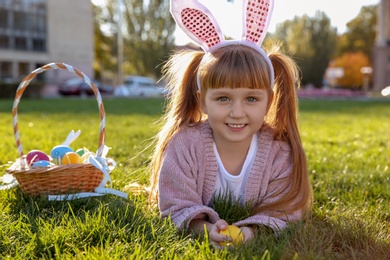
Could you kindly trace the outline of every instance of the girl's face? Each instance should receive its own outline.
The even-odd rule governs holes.
[[[249,145],[252,137],[261,127],[268,109],[268,105],[269,97],[266,89],[234,88],[217,88],[215,89],[209,89],[206,91],[204,101],[202,105],[203,110],[208,116],[208,120],[213,130],[216,145],[227,145],[240,143]]]

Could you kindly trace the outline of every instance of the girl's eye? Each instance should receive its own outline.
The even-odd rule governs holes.
[[[228,97],[220,97],[216,100],[223,102],[225,102],[229,100]]]
[[[247,101],[252,102],[256,102],[257,100],[257,98],[253,97],[249,97],[248,96]]]

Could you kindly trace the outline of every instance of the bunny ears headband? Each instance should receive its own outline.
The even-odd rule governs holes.
[[[243,0],[243,27],[241,40],[225,40],[224,36],[215,18],[207,8],[196,0],[171,0],[171,13],[179,27],[207,53],[212,53],[214,50],[227,45],[239,44],[247,46],[252,48],[259,52],[265,59],[270,69],[270,80],[272,89],[274,82],[274,73],[272,64],[264,50],[260,47],[266,35],[268,28],[273,8],[273,0]],[[198,76],[198,87],[200,90],[199,78]]]

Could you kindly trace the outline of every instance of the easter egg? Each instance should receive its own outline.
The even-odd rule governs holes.
[[[240,245],[244,240],[244,236],[242,232],[238,227],[233,225],[229,225],[225,230],[221,230],[220,233],[231,237],[233,240],[232,242],[228,241],[223,241],[218,243],[222,246],[233,246]]]
[[[85,163],[89,163],[89,158],[92,156],[94,156],[94,153],[87,151],[89,152],[84,153],[81,158],[83,159],[81,160]]]
[[[55,146],[51,151],[51,154],[50,154],[53,159],[59,162],[61,162],[62,159],[66,153],[70,152],[74,152],[74,150],[67,146],[63,145],[57,145],[59,146]]]
[[[82,163],[81,157],[75,152],[67,152],[62,158],[61,163],[64,164],[77,164]]]
[[[88,153],[88,150],[84,148],[80,148],[76,150],[76,153],[80,155],[78,156],[83,156],[87,151]]]
[[[51,166],[51,163],[50,162],[45,160],[40,160],[42,161],[37,161],[33,162],[31,167],[33,168],[40,167],[47,167]]]
[[[40,161],[50,161],[50,159],[48,155],[43,152],[39,150],[31,150],[26,156],[26,158],[27,164],[31,165],[33,162]]]

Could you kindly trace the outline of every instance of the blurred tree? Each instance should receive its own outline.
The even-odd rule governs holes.
[[[358,15],[353,19],[347,23],[347,29],[345,33],[341,35],[338,41],[336,55],[339,56],[347,52],[363,52],[371,61],[372,57],[372,53],[375,42],[376,35],[377,17],[377,5],[372,5],[370,6],[363,6],[360,11]]]
[[[277,25],[275,34],[270,37],[274,39],[283,42],[285,48],[294,58],[301,70],[302,74],[302,85],[311,84],[315,86],[322,86],[323,79],[325,71],[332,56],[336,43],[337,29],[331,26],[330,20],[324,12],[317,11],[314,17],[310,17],[306,15],[300,17],[296,16],[293,20],[289,20]]]
[[[124,20],[127,31],[125,38],[124,50],[126,67],[134,73],[145,75],[152,75],[157,78],[161,75],[161,69],[160,64],[165,61],[172,50],[174,46],[174,37],[175,23],[169,11],[169,0],[152,0],[146,1],[132,0],[128,0],[123,2],[125,7],[124,14]]]
[[[102,29],[103,25],[112,24],[115,22],[111,19],[107,20],[108,17],[113,17],[112,14],[114,13],[112,9],[107,8],[106,7],[104,11],[101,6],[93,6],[94,16],[94,42],[95,48],[94,53],[95,57],[93,66],[96,78],[100,80],[104,78],[114,78],[113,74],[116,70],[116,48],[115,41],[113,41],[112,32],[106,30],[105,33]],[[104,15],[104,13],[111,13],[111,15]]]
[[[357,52],[352,53],[352,52],[345,53],[336,59],[332,62],[331,67],[338,67],[343,68],[344,72],[344,77],[337,79],[337,85],[341,87],[345,87],[360,88],[363,86],[363,75],[361,72],[361,67],[370,67],[370,61],[367,55],[361,51]]]
[[[152,76],[158,79],[161,75],[161,68],[158,66],[165,61],[170,53],[174,46],[174,37],[175,23],[169,11],[169,0],[151,0],[147,1],[131,0],[123,1],[123,7],[119,9],[123,12],[123,19],[122,30],[124,43],[123,48],[124,55],[123,68],[124,74],[135,74]],[[109,70],[116,71],[117,52],[118,18],[118,0],[107,0],[105,6],[100,6],[96,8],[95,17],[95,27],[100,28],[95,30],[96,48],[95,50],[96,60],[99,66]],[[97,42],[101,40],[102,38],[104,42]]]

